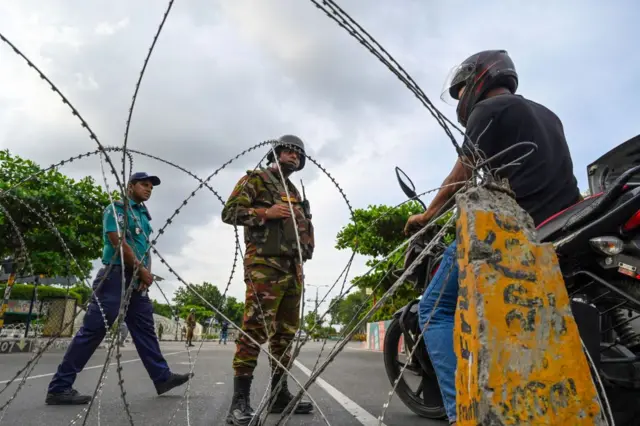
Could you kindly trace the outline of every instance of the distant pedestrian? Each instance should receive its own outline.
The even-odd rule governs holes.
[[[227,344],[228,330],[229,323],[225,320],[224,320],[221,325],[220,337],[219,344],[223,342],[224,340],[224,345],[226,345]]]
[[[129,333],[128,332],[128,328],[126,324],[127,323],[123,321],[120,325],[120,346],[123,347],[125,346],[125,341],[127,338]]]
[[[150,198],[153,187],[160,184],[160,178],[142,173],[133,173],[127,187],[129,202],[127,213],[127,229],[123,230],[124,224],[124,202],[120,200],[113,203],[104,210],[103,219],[103,266],[98,272],[93,284],[94,293],[83,320],[83,324],[68,348],[63,359],[49,385],[45,403],[52,405],[87,404],[92,400],[90,395],[81,395],[72,387],[77,375],[85,366],[103,339],[106,333],[104,320],[96,300],[96,296],[107,319],[108,327],[112,326],[119,312],[121,297],[123,265],[121,263],[121,256],[116,252],[123,232],[125,236],[121,246],[124,253],[125,286],[134,285],[135,290],[131,296],[128,309],[124,318],[141,360],[155,386],[157,394],[160,395],[187,382],[194,374],[173,374],[161,352],[155,332],[152,304],[146,292],[153,281],[150,254],[145,254],[149,248],[149,237],[152,232],[150,223],[151,217],[144,203]],[[137,268],[137,276],[133,277],[133,271]]]
[[[162,323],[161,322],[158,326],[158,339],[161,340],[162,340],[162,336],[164,331],[164,327]]]

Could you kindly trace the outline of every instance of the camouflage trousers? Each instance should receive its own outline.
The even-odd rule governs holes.
[[[285,366],[289,363],[291,354],[291,343],[300,324],[300,308],[302,289],[301,274],[295,269],[287,273],[263,264],[245,265],[245,279],[246,287],[245,306],[242,329],[259,344],[253,343],[248,337],[240,332],[236,341],[236,350],[233,362],[233,366],[236,376],[252,375],[257,363],[261,345],[268,341],[271,354]],[[271,367],[278,372],[282,370],[270,359]]]

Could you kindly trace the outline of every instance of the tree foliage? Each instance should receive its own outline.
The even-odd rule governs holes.
[[[400,250],[392,255],[387,261],[381,261],[408,238],[404,235],[403,230],[409,216],[422,212],[422,207],[416,202],[409,202],[397,207],[382,205],[374,205],[364,209],[358,209],[354,211],[354,220],[339,231],[336,238],[336,248],[354,250],[359,254],[370,257],[366,264],[369,268],[381,262],[372,272],[366,276],[355,277],[352,281],[361,291],[351,294],[336,304],[332,310],[332,315],[339,323],[346,325],[353,319],[359,307],[366,301],[367,306],[363,307],[353,325],[373,306],[373,298],[378,299],[392,286],[397,277],[390,272],[403,266],[404,250]],[[378,320],[389,319],[394,312],[401,308],[418,295],[410,284],[405,283],[397,290],[389,301],[374,314],[372,320]],[[446,243],[452,242],[454,238],[454,233],[448,233],[445,238]],[[371,289],[373,293],[370,297],[365,294],[364,289]],[[437,223],[443,224],[450,216],[446,216]]]
[[[19,184],[9,192],[37,212],[46,211],[62,236],[73,257],[77,260],[80,270],[75,269],[58,238],[42,215],[36,215],[13,197],[5,196],[0,199],[0,203],[9,213],[23,238],[36,274],[42,274],[46,276],[70,276],[87,277],[92,269],[91,261],[100,257],[102,248],[102,212],[109,202],[108,194],[90,177],[74,180],[54,169],[41,173],[42,168],[32,161],[12,155],[8,150],[0,151],[0,192]],[[19,237],[4,210],[0,207],[0,259],[21,254],[21,246]]]
[[[326,321],[322,319],[318,312],[312,311],[304,315],[303,321],[302,328],[305,332],[310,333],[310,337],[314,339],[319,338],[328,338],[329,336],[336,335],[337,331],[332,327],[325,325]]]
[[[75,298],[80,305],[86,300],[84,291],[85,287],[76,286],[68,289],[55,286],[43,285],[38,285],[37,294],[37,300],[45,300],[49,298],[62,298],[67,296],[71,298]],[[11,297],[12,300],[31,300],[34,293],[34,284],[14,284],[12,288]],[[6,288],[6,284],[0,284],[0,294],[3,294]]]
[[[201,284],[191,284],[191,287],[208,302],[219,310],[228,318],[236,324],[241,324],[244,310],[244,303],[238,301],[233,297],[227,297],[224,299],[218,287],[208,282],[204,282]],[[175,293],[174,298],[174,302],[181,318],[186,318],[191,308],[196,308],[196,321],[203,323],[207,319],[214,317],[218,320],[223,320],[212,309],[210,305],[206,303],[191,290],[185,287],[180,287]],[[154,301],[154,313],[172,318],[170,306]]]
[[[186,305],[178,307],[179,313],[179,317],[185,319],[189,316],[191,309],[195,309],[194,313],[196,318],[196,322],[204,324],[206,320],[211,318],[215,315],[213,310],[208,309],[205,307],[198,305]]]
[[[344,325],[346,327],[346,333],[348,333],[368,311],[367,306],[370,306],[367,295],[362,289],[358,289],[358,290],[348,295],[344,298],[334,298],[330,303],[330,314],[332,318],[332,323]]]
[[[222,294],[218,288],[218,287],[211,283],[207,282],[203,282],[202,284],[190,284],[191,288],[200,295],[208,302],[217,308],[222,305],[223,299]],[[184,306],[188,305],[203,306],[209,309],[212,308],[191,290],[185,286],[178,288],[174,295],[174,301],[177,306]]]
[[[153,312],[158,315],[163,316],[172,320],[174,315],[170,305],[160,303],[155,300],[152,300],[152,302]]]

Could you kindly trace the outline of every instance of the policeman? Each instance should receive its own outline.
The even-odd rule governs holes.
[[[134,285],[125,320],[139,355],[159,395],[187,382],[194,374],[178,374],[172,373],[160,350],[159,343],[155,333],[152,304],[146,293],[153,280],[150,255],[146,253],[149,246],[148,237],[153,230],[150,224],[151,216],[143,203],[150,198],[153,187],[161,184],[158,177],[139,172],[132,174],[127,187],[129,202],[126,237],[122,245],[124,256],[126,286]],[[81,395],[72,387],[78,372],[82,370],[103,339],[106,333],[103,317],[93,296],[83,320],[83,325],[73,339],[64,356],[63,360],[49,385],[45,403],[52,405],[73,404],[86,404],[91,401],[91,396]],[[120,305],[122,282],[122,269],[120,251],[116,252],[124,226],[124,203],[120,200],[111,204],[103,211],[103,266],[98,272],[93,284],[94,293],[101,305],[110,327],[117,317]],[[137,276],[132,277],[135,266],[139,266]]]
[[[300,324],[299,314],[303,282],[300,254],[303,261],[311,259],[314,248],[314,233],[308,201],[302,199],[299,192],[289,179],[291,174],[302,169],[305,164],[305,153],[303,140],[293,135],[286,135],[281,137],[274,148],[276,157],[271,150],[267,157],[269,167],[250,171],[240,179],[222,211],[222,219],[225,223],[243,225],[246,248],[244,261],[246,292],[242,330],[260,344],[270,340],[270,353],[286,367],[290,360],[290,345]],[[236,342],[236,352],[233,360],[234,376],[234,394],[226,422],[238,426],[248,424],[255,414],[250,405],[250,389],[261,346],[252,343],[244,334],[240,334]],[[284,371],[272,361],[273,378],[271,385],[272,413],[281,413],[293,398],[288,389]],[[313,407],[309,401],[301,400],[295,410],[296,414],[312,413]],[[281,178],[280,170],[286,179],[286,190]],[[283,378],[279,393],[274,391]],[[293,208],[295,220],[291,217],[290,203]],[[296,232],[299,237],[301,252],[299,252]]]

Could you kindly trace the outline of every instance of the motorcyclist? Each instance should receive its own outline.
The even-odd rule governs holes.
[[[530,141],[537,145],[537,150],[515,166],[509,166],[497,172],[498,177],[507,179],[519,205],[529,213],[536,225],[558,212],[578,202],[580,195],[573,169],[573,164],[560,119],[551,111],[542,105],[515,94],[518,84],[518,76],[513,62],[505,50],[488,50],[474,54],[452,69],[445,83],[441,97],[445,102],[457,104],[457,119],[466,129],[462,150],[465,158],[458,158],[451,172],[425,212],[410,217],[404,229],[407,234],[426,225],[464,184],[471,176],[470,164],[476,164],[479,151],[486,159],[519,142]],[[453,345],[454,318],[458,293],[458,266],[455,255],[456,247],[455,241],[446,249],[439,268],[427,287],[419,304],[419,324],[423,330],[428,320],[429,324],[424,333],[424,339],[441,391],[447,415],[451,424],[456,424],[456,405],[455,374],[457,361]],[[531,150],[530,146],[520,146],[489,163],[489,168],[493,170],[510,163]]]

